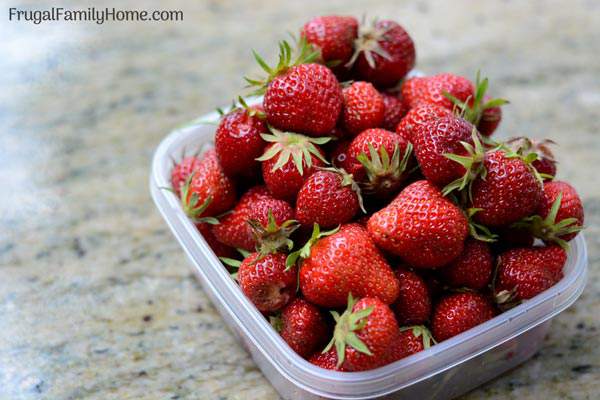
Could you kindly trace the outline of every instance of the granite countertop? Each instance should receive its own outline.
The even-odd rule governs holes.
[[[18,23],[2,17],[0,36],[0,322],[0,399],[82,399],[169,398],[274,399],[278,396],[232,336],[193,277],[184,254],[153,206],[148,191],[149,164],[154,148],[172,127],[230,101],[243,88],[242,75],[258,71],[249,52],[251,48],[273,56],[276,41],[314,14],[338,12],[395,18],[406,26],[418,45],[418,67],[425,72],[448,71],[473,76],[479,67],[491,78],[493,92],[510,100],[500,134],[554,138],[558,143],[559,175],[575,184],[585,202],[590,271],[587,288],[576,304],[556,318],[540,353],[527,363],[467,395],[464,399],[590,399],[600,397],[600,177],[597,171],[600,160],[600,4],[596,2],[419,2],[399,5],[394,1],[371,1],[367,9],[358,1],[279,2],[275,0],[210,2],[161,2],[162,9],[182,9],[185,21],[165,23]],[[3,4],[5,15],[9,6],[26,7],[31,3],[16,1]],[[139,8],[139,3],[113,2],[116,8]],[[64,1],[66,7],[84,8],[84,4]]]

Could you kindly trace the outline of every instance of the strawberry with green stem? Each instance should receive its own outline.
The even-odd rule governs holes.
[[[410,167],[412,163],[412,145],[397,134],[380,128],[365,130],[353,139],[347,150],[348,159],[346,163],[351,173],[359,182],[364,193],[384,199],[396,194],[402,184],[410,173]]]
[[[551,145],[557,145],[554,141],[547,139],[539,141],[525,137],[515,137],[507,141],[507,144],[516,152],[524,157],[529,157],[529,154],[534,153],[538,156],[532,163],[532,165],[543,178],[546,181],[550,181],[554,179],[557,171],[557,162],[551,149],[550,148]]]
[[[553,181],[544,183],[543,196],[536,211],[536,215],[530,216],[514,224],[514,227],[529,230],[536,237],[543,240],[546,244],[555,243],[559,245],[564,249],[568,249],[568,241],[572,240],[578,232],[583,229],[584,213],[582,202],[574,188],[566,182],[558,181]]]
[[[332,71],[323,65],[312,63],[319,57],[319,50],[315,51],[302,36],[299,43],[299,49],[297,57],[292,62],[292,49],[286,41],[281,42],[279,46],[279,63],[274,67],[270,67],[257,53],[253,52],[255,59],[268,76],[265,80],[245,79],[250,85],[259,87],[253,94],[264,94],[263,105],[268,123],[275,128],[284,131],[301,133],[313,136],[324,136],[329,134],[335,126],[342,108],[342,93],[340,85]]]
[[[281,240],[285,242],[290,233],[290,229],[295,225],[288,221],[294,220],[294,211],[290,204],[283,200],[276,199],[270,195],[264,186],[255,186],[247,191],[240,199],[237,205],[227,214],[222,217],[219,224],[213,226],[212,230],[217,240],[232,247],[253,251],[259,242],[279,244]]]
[[[215,150],[211,149],[205,153],[193,168],[190,173],[185,179],[184,184],[180,186],[180,195],[182,207],[187,216],[195,222],[210,222],[215,223],[215,219],[206,219],[225,212],[234,205],[236,199],[235,188],[233,183],[224,172],[218,160]],[[175,185],[179,180],[171,178]],[[174,171],[171,175],[177,175]],[[178,189],[174,186],[173,191]],[[174,170],[178,168],[176,164]]]
[[[356,301],[349,293],[347,309],[341,315],[336,311],[331,312],[336,323],[332,339],[323,351],[325,353],[335,347],[338,359],[337,366],[349,371],[359,371],[372,369],[390,363],[390,350],[399,338],[399,327],[389,306],[378,299],[366,297]]]
[[[323,151],[320,147],[330,141],[332,137],[324,137],[314,138],[299,134],[288,132],[283,132],[271,127],[271,134],[262,134],[262,139],[269,144],[263,153],[257,160],[261,162],[264,182],[271,194],[277,198],[290,201],[294,200],[304,181],[318,168],[328,164]]]
[[[429,348],[436,343],[431,333],[428,328],[422,325],[417,325],[400,328],[399,340],[394,344],[390,353],[392,358],[390,362],[396,361]]]
[[[486,94],[489,84],[488,78],[481,79],[479,70],[476,75],[475,88],[473,96],[466,99],[459,99],[451,93],[444,91],[443,95],[452,102],[461,116],[466,120],[476,126],[481,134],[485,136],[490,136],[496,129],[501,119],[501,106],[509,103],[507,100],[499,98],[490,99]]]
[[[346,66],[351,67],[361,79],[368,81],[379,87],[391,87],[397,84],[414,67],[416,56],[414,43],[408,33],[396,22],[389,20],[373,20],[371,24],[367,25],[364,20],[359,28],[359,34],[354,44],[355,52]]]
[[[321,16],[313,18],[304,25],[301,31],[301,35],[309,43],[320,52],[320,60],[327,65],[336,64],[335,70],[347,63],[353,54],[353,43],[358,34],[358,22],[354,17],[346,16],[330,15],[332,16]]]

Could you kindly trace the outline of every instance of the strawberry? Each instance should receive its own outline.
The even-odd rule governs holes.
[[[434,104],[450,110],[454,109],[454,104],[450,99],[446,97],[445,92],[461,102],[465,102],[474,95],[474,89],[473,85],[467,78],[449,73],[443,73],[437,75],[422,77],[414,77],[407,80],[402,84],[401,92],[404,99],[411,108],[416,107],[423,103]]]
[[[501,304],[532,298],[552,286],[562,278],[563,274],[562,270],[567,258],[566,252],[560,246],[549,246],[547,247],[528,247],[511,249],[499,255],[495,291],[496,300]]]
[[[341,88],[333,72],[323,65],[311,63],[318,57],[319,52],[311,50],[305,39],[301,39],[300,52],[295,61],[291,63],[292,51],[288,43],[284,41],[280,45],[279,63],[276,67],[270,68],[259,55],[254,53],[256,60],[268,75],[267,80],[257,80],[245,78],[250,84],[258,87],[254,94],[264,94],[263,105],[269,125],[282,131],[302,133],[314,136],[324,136],[333,130],[340,114],[342,106],[342,93]]]
[[[451,111],[443,107],[432,104],[425,103],[410,109],[406,115],[401,120],[396,127],[396,133],[401,136],[406,140],[410,142],[413,142],[414,133],[420,125],[424,124],[431,119],[435,119],[447,116],[452,115]]]
[[[412,327],[401,328],[400,331],[399,337],[397,341],[390,352],[393,354],[392,361],[398,360],[419,352],[431,347],[431,345],[435,343],[429,330],[424,326],[410,326]]]
[[[332,347],[332,348],[325,352],[318,351],[311,356],[308,360],[311,363],[319,367],[330,370],[341,371],[345,371],[341,366],[339,367],[337,366],[338,360],[336,349]]]
[[[261,134],[266,132],[266,127],[263,120],[264,115],[255,109],[247,106],[244,101],[240,97],[241,102],[244,107],[234,109],[222,117],[215,133],[215,149],[221,165],[223,169],[228,176],[235,176],[239,175],[252,176],[253,172],[257,170],[258,164],[256,160],[263,152],[266,142],[261,138]]]
[[[436,119],[431,119],[418,126],[412,137],[414,146],[415,155],[424,176],[432,183],[440,186],[444,186],[459,178],[465,174],[465,168],[459,163],[452,160],[448,155],[465,155],[467,151],[463,143],[475,144],[471,136],[476,134],[471,124],[459,117],[453,116],[446,116]]]
[[[413,41],[406,31],[396,22],[389,20],[373,21],[370,27],[364,25],[359,28],[359,36],[355,42],[355,52],[347,65],[349,66],[355,64],[355,71],[361,79],[371,82],[379,87],[390,87],[395,85],[414,67],[416,55]]]
[[[378,250],[369,236],[365,228],[357,224],[346,224],[337,230],[321,233],[316,224],[311,238],[303,248],[290,255],[289,263],[293,264],[298,257],[303,257],[300,268],[300,288],[305,298],[315,304],[326,307],[342,307],[346,302],[347,297],[350,292],[358,296],[378,297],[387,304],[391,304],[398,296],[399,284],[391,268]]]
[[[285,201],[273,198],[268,192],[264,186],[257,186],[247,190],[233,210],[222,218],[219,224],[213,226],[212,231],[215,236],[220,242],[232,247],[253,251],[258,245],[257,239],[261,239],[264,245],[279,247],[281,240],[285,241],[290,233],[291,223],[286,221],[291,221],[294,216],[293,208]]]
[[[217,257],[222,257],[231,258],[235,257],[237,253],[234,248],[226,245],[217,240],[212,231],[212,225],[205,222],[195,224],[198,230],[206,241]]]
[[[434,339],[438,342],[448,339],[485,322],[494,317],[496,312],[492,304],[483,295],[473,292],[467,292],[448,295],[439,302],[435,308],[432,320],[432,331]]]
[[[343,89],[343,99],[342,120],[345,128],[351,135],[355,135],[366,129],[378,127],[382,124],[385,114],[385,107],[382,95],[375,89],[371,83],[358,81]]]
[[[327,162],[324,157],[324,153],[319,146],[328,142],[331,138],[311,138],[303,135],[280,131],[271,128],[272,134],[262,134],[264,140],[270,143],[262,156],[257,159],[262,162],[263,179],[270,193],[277,198],[289,201],[293,201],[304,182],[318,167],[323,167]]]
[[[340,315],[336,311],[332,311],[336,324],[333,337],[324,351],[328,351],[334,347],[337,351],[338,361],[337,366],[349,371],[360,371],[372,369],[387,364],[390,360],[390,349],[399,338],[399,327],[389,306],[377,298],[366,297],[356,301],[349,293],[348,298],[348,306],[345,312]]]
[[[529,157],[533,152],[536,156],[536,158],[531,164],[544,179],[544,181],[551,181],[556,174],[557,170],[555,158],[549,146],[557,143],[549,139],[538,141],[525,137],[517,137],[511,139],[507,142],[513,150],[524,157]]]
[[[386,198],[397,193],[401,185],[408,175],[410,169],[412,145],[397,134],[380,128],[366,129],[353,139],[347,151],[348,159],[345,164],[353,175],[360,183],[365,193],[376,195],[381,198]]]
[[[476,76],[474,94],[465,99],[463,92],[459,98],[449,91],[443,94],[446,98],[450,100],[454,106],[463,118],[477,127],[478,131],[484,136],[489,136],[493,134],[500,122],[502,114],[500,106],[507,104],[508,100],[497,98],[492,99],[490,96],[486,96],[486,92],[489,84],[488,78],[481,79],[479,71]],[[466,89],[467,84],[463,83]]]
[[[179,196],[181,196],[181,191],[182,187],[188,179],[192,173],[198,170],[201,163],[201,159],[195,155],[193,156],[184,157],[181,162],[174,164],[171,173],[171,183],[173,191]]]
[[[584,219],[584,212],[581,200],[575,189],[566,182],[558,181],[551,181],[545,183],[543,187],[543,195],[536,211],[536,215],[528,217],[515,224],[516,227],[527,228],[534,236],[543,240],[547,243],[556,243],[565,249],[569,248],[567,242],[573,239],[583,227]]]
[[[406,114],[409,110],[408,106],[403,102],[403,100],[395,95],[387,93],[381,93],[383,98],[384,108],[384,117],[381,126],[385,129],[391,131],[395,131],[396,127],[401,120]]]
[[[333,15],[331,16],[322,16],[313,18],[304,25],[301,32],[301,36],[305,38],[307,42],[320,50],[321,59],[325,63],[335,62],[343,65],[349,61],[353,53],[353,43],[358,34],[358,22],[354,17]]]
[[[362,206],[360,190],[352,177],[343,170],[331,168],[319,170],[308,177],[299,191],[296,201],[296,218],[303,226],[310,226],[316,223],[325,227],[333,227],[351,220]]]
[[[408,186],[386,207],[374,214],[368,221],[368,229],[371,236],[377,245],[383,249],[401,257],[412,266],[420,268],[436,268],[447,264],[460,255],[463,250],[465,240],[468,233],[468,224],[467,219],[461,210],[450,201],[442,196],[441,192],[428,181],[422,180],[413,183]]]
[[[261,312],[265,313],[276,312],[286,306],[295,296],[297,285],[297,268],[293,266],[290,268],[286,267],[286,254],[280,253],[275,253],[264,255],[257,253],[252,253],[245,258],[239,267],[237,275],[237,279],[243,292]]]
[[[398,268],[395,273],[400,285],[399,295],[396,301],[392,306],[396,316],[397,320],[400,325],[407,325],[422,324],[429,320],[431,309],[431,298],[426,283],[420,276],[413,272],[402,268]]]
[[[478,210],[473,219],[482,224],[494,227],[506,226],[532,214],[536,209],[542,197],[542,187],[533,170],[523,159],[514,154],[508,154],[501,150],[486,152],[483,164],[486,173],[473,181],[471,190],[472,198],[472,207]]]
[[[462,253],[448,265],[441,270],[443,276],[447,284],[454,287],[465,287],[476,290],[484,289],[490,283],[493,270],[493,258],[489,246],[484,242],[470,238],[465,243],[465,247]]]
[[[235,188],[232,181],[225,174],[218,160],[215,150],[211,149],[204,154],[201,159],[195,161],[191,159],[184,160],[180,166],[176,165],[172,173],[172,181],[174,190],[179,186],[182,206],[187,216],[199,223],[202,218],[211,217],[229,210],[234,204],[236,199]],[[181,178],[186,171],[191,171],[182,186]]]
[[[276,317],[271,317],[271,323],[281,336],[295,352],[304,358],[309,357],[315,350],[320,345],[324,343],[324,339],[329,333],[328,327],[325,319],[318,308],[305,300],[301,298],[296,298],[283,309],[280,316]]]

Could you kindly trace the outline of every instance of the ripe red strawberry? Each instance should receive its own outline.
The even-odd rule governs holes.
[[[435,308],[432,320],[432,331],[434,339],[438,342],[448,339],[485,322],[495,316],[495,310],[491,303],[481,294],[472,292],[452,294],[442,299]]]
[[[397,134],[380,128],[366,129],[353,139],[347,151],[348,159],[345,164],[358,182],[359,181],[365,193],[377,196],[381,198],[386,198],[397,193],[401,185],[408,175],[412,162],[411,154],[412,145]]]
[[[555,142],[549,139],[538,141],[525,137],[517,137],[511,139],[507,142],[512,148],[516,152],[520,154],[524,157],[531,157],[530,154],[534,153],[537,157],[531,164],[544,179],[544,181],[551,181],[556,174],[557,170],[556,163],[553,152],[551,151],[550,146],[556,144]]]
[[[292,63],[292,50],[288,43],[284,41],[280,43],[279,61],[276,67],[269,67],[259,55],[254,53],[255,58],[259,64],[268,75],[265,80],[245,79],[250,84],[259,88],[253,94],[264,94],[263,105],[269,125],[283,131],[301,133],[316,136],[323,136],[332,131],[335,126],[342,108],[342,90],[333,72],[323,65],[311,63],[318,58],[320,51],[315,51],[302,37],[299,48],[299,53]]]
[[[329,333],[328,327],[326,322],[318,307],[315,306],[301,298],[296,298],[283,309],[280,316],[271,318],[271,322],[274,327],[294,351],[304,358],[309,357],[320,345],[324,344],[325,340]]]
[[[443,268],[441,272],[447,284],[454,287],[465,287],[476,290],[484,289],[490,283],[493,270],[493,258],[489,246],[484,242],[470,238],[465,243],[465,247],[462,253],[448,265]]]
[[[200,218],[212,217],[230,209],[234,204],[236,199],[235,188],[231,180],[227,177],[218,161],[215,150],[211,149],[204,154],[198,162],[188,158],[179,166],[175,166],[172,172],[172,183],[175,191],[179,187],[182,206],[187,216],[200,223]],[[185,183],[181,186],[181,179],[187,171],[192,171],[185,179]]]
[[[264,241],[270,241],[274,244],[281,244],[280,241],[287,238],[289,224],[284,223],[294,218],[293,208],[285,201],[273,198],[268,192],[264,186],[257,186],[247,190],[233,210],[222,218],[219,224],[213,226],[212,232],[219,241],[232,247],[253,251],[257,245],[258,235]],[[270,212],[274,220],[269,221]],[[254,230],[249,222],[254,222]],[[256,228],[261,228],[260,234]]]
[[[184,157],[182,161],[174,164],[171,173],[171,183],[173,191],[179,196],[181,196],[181,190],[186,181],[192,173],[198,170],[201,163],[201,157],[193,156]]]
[[[336,349],[332,347],[332,348],[325,352],[318,351],[311,356],[308,361],[313,364],[319,367],[330,370],[340,371],[344,371],[343,368],[337,366],[338,360]]]
[[[561,181],[546,182],[543,189],[544,193],[536,212],[541,217],[547,222],[538,236],[543,239],[550,242],[556,238],[568,241],[574,238],[583,225],[584,221],[584,209],[580,198],[575,189],[568,183]],[[554,204],[558,204],[554,211],[553,208]],[[550,236],[548,230],[553,230]],[[576,228],[575,232],[572,228]]]
[[[511,249],[499,255],[495,292],[496,300],[502,304],[531,298],[552,286],[564,276],[562,271],[567,258],[565,250],[558,246],[550,246],[548,247],[531,247]]]
[[[499,98],[493,99],[486,95],[489,83],[488,78],[481,79],[478,71],[475,82],[475,89],[472,96],[468,96],[466,99],[457,97],[452,93],[442,93],[449,99],[456,109],[456,112],[460,114],[463,118],[477,127],[480,133],[485,136],[490,136],[496,129],[500,122],[502,114],[500,106],[507,104],[507,100]],[[461,78],[464,80],[461,86],[466,88],[468,80]],[[460,96],[464,96],[463,92]]]
[[[444,95],[445,92],[462,102],[466,102],[468,98],[474,96],[474,89],[473,85],[467,78],[449,73],[436,74],[438,75],[422,77],[414,77],[409,79],[404,82],[401,89],[403,98],[412,109],[424,103],[433,104],[452,110],[454,106],[453,102]]]
[[[395,85],[414,67],[416,55],[413,41],[406,31],[396,22],[389,20],[376,21],[370,26],[360,26],[359,31],[359,36],[355,42],[355,52],[348,65],[352,65],[356,60],[355,70],[360,78],[381,87],[390,87]]]
[[[524,160],[517,156],[513,156],[500,150],[486,153],[483,164],[486,171],[486,175],[475,180],[472,185],[472,207],[480,210],[474,215],[474,219],[481,224],[496,227],[508,225],[532,214],[536,209],[542,196],[542,185],[536,178],[531,168]]]
[[[390,349],[397,341],[399,337],[399,327],[389,306],[377,298],[365,297],[356,302],[350,293],[348,297],[348,309],[340,316],[335,310],[332,313],[336,322],[333,338],[325,349],[327,351],[332,348],[336,349],[338,360],[337,365],[348,371],[360,371],[372,369],[387,364],[390,360]]]
[[[217,240],[212,231],[212,225],[206,222],[202,222],[195,225],[217,257],[221,257],[234,258],[237,254],[234,248],[226,245]]]
[[[383,98],[384,108],[384,117],[381,126],[385,129],[391,131],[395,131],[396,127],[401,120],[406,114],[409,110],[408,105],[404,103],[402,99],[395,95],[387,93],[381,93]]]
[[[345,128],[351,135],[355,135],[366,129],[378,127],[382,124],[385,114],[385,110],[384,101],[382,95],[375,89],[371,83],[358,81],[351,84],[350,86],[343,89],[343,99],[342,118]]]
[[[451,115],[451,111],[443,107],[432,104],[425,103],[411,109],[402,119],[398,124],[396,128],[396,133],[403,137],[407,141],[413,142],[413,135],[420,125],[424,124],[431,119],[435,119]]]
[[[414,272],[402,268],[398,268],[395,273],[400,285],[399,295],[396,301],[391,307],[395,312],[398,323],[403,326],[422,324],[429,320],[431,309],[431,299],[427,285],[423,279]]]
[[[573,239],[583,227],[584,217],[584,212],[582,203],[576,191],[572,186],[565,182],[559,181],[551,181],[545,183],[543,187],[543,194],[536,211],[536,215],[531,216],[524,219],[515,224],[516,227],[526,229],[534,236],[543,240],[547,243],[556,243],[565,249],[569,248],[567,242]]]
[[[326,63],[335,61],[343,65],[349,61],[353,53],[353,43],[358,34],[358,22],[354,17],[333,15],[331,16],[325,16],[315,17],[305,24],[301,32],[301,36],[305,38],[307,42],[320,50],[321,57],[322,61]]]
[[[291,262],[295,262],[294,257],[303,257],[300,269],[300,288],[305,297],[313,303],[326,307],[342,307],[346,302],[348,293],[363,297],[377,297],[387,304],[391,303],[398,297],[399,283],[390,267],[375,246],[365,228],[357,224],[348,224],[342,226],[337,232],[320,234],[317,226],[309,242],[298,252],[291,256]],[[327,234],[331,236],[322,237]]]
[[[441,187],[448,184],[464,175],[466,171],[464,166],[450,158],[446,155],[456,155],[463,156],[467,154],[467,150],[461,142],[475,145],[471,135],[476,135],[471,124],[459,117],[453,116],[446,116],[436,119],[430,119],[422,124],[415,130],[412,138],[416,157],[424,176],[431,182]]]
[[[327,162],[324,157],[324,153],[319,146],[328,142],[331,138],[310,138],[306,136],[287,132],[282,132],[272,128],[272,135],[263,135],[263,139],[270,143],[262,156],[257,159],[262,162],[263,179],[270,193],[277,198],[289,201],[293,201],[304,182],[317,168],[325,166]]]
[[[230,176],[235,176],[239,175],[250,176],[257,170],[258,164],[256,160],[263,152],[266,143],[261,137],[261,133],[267,132],[264,120],[264,115],[255,109],[247,107],[243,108],[237,108],[222,117],[215,134],[215,149],[222,167],[226,174]],[[242,99],[243,106],[245,104]]]
[[[392,358],[391,362],[404,358],[429,348],[434,342],[433,338],[429,330],[424,326],[413,326],[405,328],[401,328],[398,340],[392,348],[390,352],[392,354]]]
[[[303,226],[311,226],[316,223],[324,227],[333,227],[351,220],[362,206],[362,202],[358,186],[349,174],[342,170],[332,169],[319,170],[306,179],[298,194],[296,201],[296,218]]]
[[[468,224],[467,219],[461,210],[442,195],[440,191],[428,181],[422,180],[413,183],[406,187],[388,206],[377,212],[371,217],[368,223],[368,229],[371,236],[377,245],[383,249],[401,257],[412,266],[422,268],[436,268],[447,264],[463,252],[464,242],[468,233]]]
[[[239,268],[237,275],[237,279],[243,292],[261,312],[265,313],[276,312],[286,306],[295,296],[297,285],[297,269],[294,265],[290,268],[286,268],[286,254],[280,253],[275,253],[264,255],[257,253],[253,253],[244,259]]]

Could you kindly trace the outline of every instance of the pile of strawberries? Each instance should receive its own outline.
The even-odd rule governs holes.
[[[415,64],[415,45],[405,30],[394,21],[381,20],[362,26],[353,17],[325,16],[306,22],[294,46],[281,41],[278,64],[270,67],[258,54],[254,56],[266,74],[262,79],[245,78],[263,98],[260,104],[247,105],[243,98],[222,115],[215,134],[215,146],[201,155],[186,157],[172,168],[172,185],[189,217],[258,310],[263,313],[294,351],[320,367],[342,371],[360,371],[382,366],[455,336],[544,291],[561,279],[569,241],[581,230],[584,218],[581,200],[569,183],[555,180],[556,166],[548,141],[538,142],[522,137],[503,142],[492,139],[506,101],[487,97],[488,79],[471,80],[449,73],[419,77],[405,77]]]

